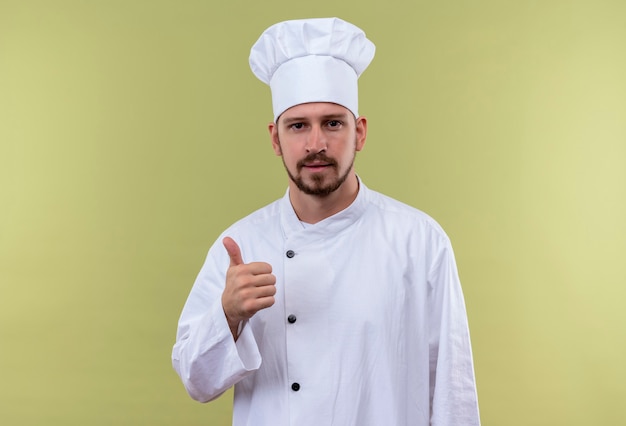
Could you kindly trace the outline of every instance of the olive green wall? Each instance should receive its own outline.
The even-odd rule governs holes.
[[[362,27],[378,47],[376,58],[361,79],[361,113],[370,119],[368,144],[357,160],[357,170],[368,185],[428,212],[446,228],[455,246],[469,312],[483,425],[613,425],[625,422],[622,405],[626,394],[626,312],[621,306],[626,294],[626,37],[625,1],[343,1],[292,2],[276,0],[241,2],[120,0],[104,1],[0,0],[0,425],[227,425],[230,420],[230,395],[205,406],[189,400],[169,363],[177,318],[209,245],[228,224],[283,194],[286,184],[281,162],[272,154],[265,127],[271,116],[269,90],[252,75],[246,62],[249,49],[263,29],[279,20],[304,17],[340,16]]]

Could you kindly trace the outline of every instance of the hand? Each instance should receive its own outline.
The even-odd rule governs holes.
[[[222,297],[222,305],[233,336],[237,341],[237,330],[240,322],[250,318],[260,310],[272,306],[274,301],[276,277],[272,273],[272,268],[270,264],[263,262],[244,263],[242,258],[240,249],[236,242],[230,237],[223,238],[223,244],[230,258],[230,264],[227,271],[225,287]]]

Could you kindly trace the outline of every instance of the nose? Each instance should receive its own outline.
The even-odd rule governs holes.
[[[305,148],[308,153],[316,153],[326,151],[327,147],[327,143],[326,138],[322,129],[318,126],[312,126],[310,131],[308,134]]]

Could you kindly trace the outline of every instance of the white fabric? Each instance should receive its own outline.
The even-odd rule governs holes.
[[[191,396],[199,401],[210,401],[235,384],[233,425],[276,426],[377,426],[384,425],[403,426],[469,426],[480,425],[469,335],[463,297],[449,240],[439,225],[424,213],[369,189],[361,183],[358,197],[347,209],[323,221],[303,229],[290,203],[288,195],[238,222],[223,233],[210,250],[181,315],[176,342],[173,349],[173,365]],[[235,344],[220,305],[229,258],[221,242],[222,236],[231,236],[240,245],[244,262],[263,261],[271,264],[277,279],[276,304],[251,317]],[[286,321],[290,313],[297,317],[295,324]],[[301,386],[297,392],[291,389],[295,381]],[[296,253],[291,259],[285,255],[289,249]]]
[[[358,95],[357,82],[358,78],[374,57],[375,47],[366,37],[363,31],[352,24],[337,18],[317,18],[281,22],[271,26],[263,33],[251,49],[249,61],[253,73],[262,81],[270,86],[272,94],[274,121],[287,109],[298,104],[312,102],[331,102],[339,104],[349,109],[358,117]]]

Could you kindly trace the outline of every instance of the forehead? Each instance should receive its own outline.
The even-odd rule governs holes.
[[[312,103],[306,103],[297,105],[290,108],[281,114],[280,119],[285,120],[290,120],[295,118],[306,119],[314,119],[324,117],[334,116],[338,117],[345,116],[352,116],[351,111],[344,107],[338,104],[326,102],[316,102]]]

